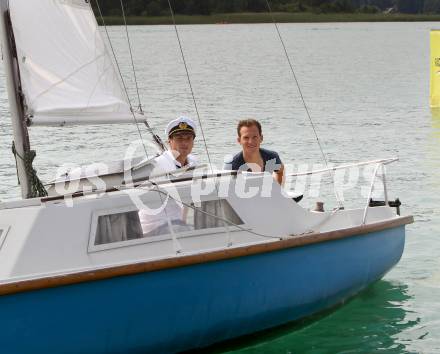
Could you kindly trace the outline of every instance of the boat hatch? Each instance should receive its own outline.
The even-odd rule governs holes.
[[[234,225],[244,225],[243,221],[229,203],[224,199],[220,199],[193,203],[179,206],[177,201],[169,200],[166,208],[161,211],[146,209],[137,210],[132,207],[121,208],[114,210],[97,211],[93,214],[89,247],[90,252],[142,243],[166,240],[172,239],[171,226],[173,232],[180,237],[198,236],[202,233],[206,234],[218,232],[219,228],[224,229],[227,225],[232,232],[237,229]]]

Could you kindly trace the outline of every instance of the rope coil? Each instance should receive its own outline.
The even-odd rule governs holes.
[[[30,184],[30,191],[27,196],[27,198],[33,198],[44,197],[48,195],[48,194],[43,184],[37,175],[37,171],[33,167],[33,162],[36,156],[35,150],[30,150],[29,152],[25,152],[23,157],[18,153],[15,146],[15,142],[12,142],[12,152],[14,156],[16,162],[17,176],[18,180],[18,184],[20,184],[19,174],[18,173],[17,156],[24,162],[25,170],[28,180]]]

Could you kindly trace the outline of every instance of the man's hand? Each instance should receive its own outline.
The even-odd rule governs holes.
[[[282,163],[278,171],[275,171],[273,174],[276,181],[282,186],[284,185],[284,166]]]

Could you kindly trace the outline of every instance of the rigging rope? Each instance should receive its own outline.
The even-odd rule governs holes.
[[[109,43],[116,65],[123,87],[124,92],[126,96],[133,118],[146,156],[149,157],[142,135],[141,131],[139,127],[139,123],[136,117],[129,95],[128,90],[123,77],[122,73],[112,42],[104,19],[102,13],[98,0],[95,0],[95,3],[98,10],[99,15],[105,31],[107,39]],[[125,13],[123,10],[124,20],[125,22]]]
[[[120,0],[121,7],[122,11],[122,15],[124,20],[130,53],[132,65],[133,73],[135,81],[138,98],[139,108],[141,114],[143,114],[138,85],[136,75],[132,53],[126,19],[125,12],[122,0]],[[176,253],[177,254],[181,253],[182,248],[175,234],[170,218],[165,207],[164,211],[167,219],[168,226],[172,234],[173,246]],[[146,154],[149,159],[148,154],[145,146],[143,142],[140,130],[136,120],[133,108],[128,93],[128,91],[124,82],[121,71],[118,64],[119,73],[124,84],[124,88],[134,119],[135,119],[137,128]],[[153,129],[148,124],[147,119],[144,122],[148,130],[157,144],[161,150],[166,151],[166,148],[158,135],[154,133]],[[100,16],[104,26],[114,57],[117,63],[115,52],[112,45],[102,14],[99,4],[97,4],[99,11]],[[161,203],[163,204],[164,202],[160,194]]]
[[[121,9],[124,22],[124,24],[127,40],[130,56],[133,76],[137,95],[138,103],[138,109],[140,114],[144,114],[141,100],[140,96],[140,92],[135,68],[132,47],[129,33],[128,28],[123,0],[120,0]],[[147,128],[148,132],[150,133],[153,138],[153,140],[159,148],[162,153],[167,150],[160,136],[156,134],[154,130],[149,124],[145,118],[144,123]]]
[[[196,113],[200,127],[201,132],[204,145],[210,167],[212,172],[213,172],[211,160],[204,132],[203,127],[200,116],[197,103],[195,97],[187,65],[186,60],[180,38],[176,23],[173,9],[170,0],[168,0],[168,3],[172,19],[175,32],[179,46],[181,55],[185,69],[188,83],[192,97],[193,103]]]
[[[103,24],[106,34],[108,40],[119,72],[120,77],[122,81],[124,90],[131,109],[132,114],[136,124],[147,158],[149,158],[145,145],[143,141],[142,136],[133,108],[123,76],[118,62],[116,56],[102,13],[99,5],[98,0],[95,0],[101,20]],[[143,114],[142,109],[138,86],[136,77],[134,64],[129,37],[127,26],[125,13],[123,4],[121,0],[120,2],[126,30],[130,51],[131,58],[132,62],[132,67],[135,79],[137,94],[138,96],[140,113]],[[177,255],[179,253],[183,250],[175,234],[169,217],[166,208],[164,210],[167,218],[168,226],[171,232],[173,241],[173,246]],[[146,120],[144,122],[154,139],[162,150],[164,150],[164,145],[161,140],[154,132],[149,125]],[[160,195],[161,203],[163,204],[162,194]]]
[[[280,240],[281,238],[277,236],[273,236],[260,233],[254,231],[244,227],[231,221],[227,219],[223,211],[221,217],[215,214],[210,213],[192,204],[186,203],[181,200],[178,200],[175,198],[168,192],[163,188],[160,187],[157,183],[152,180],[149,180],[145,183],[149,183],[156,187],[155,190],[160,194],[167,196],[167,198],[174,200],[176,203],[180,203],[184,206],[201,213],[212,217],[216,219],[224,222],[224,223],[237,228],[244,232],[246,232],[258,236],[266,238],[271,238]],[[221,208],[223,208],[220,198],[218,200]],[[146,185],[144,184],[136,188],[144,189],[141,187]],[[228,246],[232,246],[229,243]]]
[[[143,113],[141,101],[139,92],[139,88],[136,73],[133,56],[132,52],[132,48],[129,34],[128,29],[123,1],[121,0],[120,1],[123,19],[124,21],[126,35],[128,44],[131,61],[132,68],[135,84],[137,94],[138,102],[138,108],[140,113]]]
[[[169,9],[170,11],[176,36],[179,46],[181,55],[185,69],[186,74],[188,83],[192,97],[193,102],[200,128],[205,149],[207,155],[211,173],[213,173],[213,168],[211,159],[205,136],[202,122],[200,116],[192,85],[182,45],[176,23],[173,8],[170,0],[168,0]],[[228,226],[225,222],[225,228],[228,235],[228,247],[232,245],[232,241]],[[223,216],[225,215],[223,206],[220,202],[220,208]],[[216,189],[218,195],[219,193],[219,189],[216,183]]]
[[[162,152],[168,151],[164,143],[158,134],[156,134],[152,127],[149,124],[147,120],[145,120],[144,123],[148,130],[152,136],[154,141],[161,151]]]
[[[140,96],[140,92],[134,62],[133,52],[129,33],[128,28],[123,0],[120,0],[121,9],[124,22],[124,24],[127,40],[130,55],[132,71],[135,84],[136,91],[138,102],[138,109],[140,114],[144,114],[144,113]],[[159,135],[156,134],[154,130],[149,124],[145,118],[144,123],[147,129],[153,138],[153,140],[162,152],[166,151],[167,149]]]
[[[281,43],[292,74],[298,90],[304,108],[311,125],[322,156],[324,162],[327,169],[329,168],[328,162],[322,146],[316,129],[310,113],[309,109],[307,105],[300,85],[294,69],[284,41],[278,26],[278,24],[275,19],[271,8],[269,0],[265,0],[270,15]],[[339,207],[343,207],[342,202],[336,189],[335,182],[335,175],[333,171],[331,173],[333,179],[334,191]]]
[[[17,157],[19,158],[24,162],[26,175],[28,176],[28,180],[30,185],[30,190],[28,193],[27,198],[31,198],[44,197],[48,195],[48,194],[43,184],[39,178],[38,178],[36,170],[33,167],[33,161],[36,156],[36,152],[33,150],[24,153],[24,156],[21,156],[17,151],[15,145],[15,141],[12,144],[12,152],[14,156],[16,162],[18,183],[19,185],[20,183],[17,164]]]

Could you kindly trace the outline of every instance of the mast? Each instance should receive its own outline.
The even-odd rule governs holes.
[[[26,156],[30,156],[30,145],[23,104],[23,97],[21,93],[21,89],[15,44],[12,28],[9,10],[9,0],[0,0],[0,25],[2,49],[7,85],[7,89],[9,100],[16,156],[17,172],[21,188],[22,198],[31,198],[31,188],[30,177],[27,172],[26,161]],[[28,162],[28,169],[31,165],[31,162]]]

